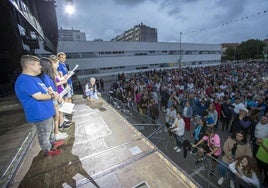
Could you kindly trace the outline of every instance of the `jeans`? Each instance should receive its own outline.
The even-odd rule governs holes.
[[[176,135],[174,132],[174,137],[176,141],[176,147],[177,145],[180,149],[182,146],[183,140],[183,136]]]
[[[54,121],[52,116],[51,118],[44,120],[40,122],[32,123],[36,126],[37,130],[38,137],[39,143],[40,146],[43,151],[47,151],[51,149],[52,148],[52,144],[51,143],[55,142],[54,129]]]
[[[219,177],[226,177],[226,174],[229,169],[228,167],[228,163],[226,163],[222,161],[222,163],[219,163],[218,166],[219,173]]]

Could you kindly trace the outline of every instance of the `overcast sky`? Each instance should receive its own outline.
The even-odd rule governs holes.
[[[268,0],[73,0],[73,4],[75,11],[72,15],[68,15],[64,9],[65,0],[56,0],[57,9],[58,25],[64,29],[76,29],[86,33],[87,40],[92,40],[101,38],[105,41],[109,41],[125,31],[142,22],[143,24],[153,28],[157,28],[159,42],[179,42],[180,32],[182,32],[182,42],[187,43],[210,43],[217,44],[231,42],[241,42],[250,39],[258,39],[262,40],[268,37]]]

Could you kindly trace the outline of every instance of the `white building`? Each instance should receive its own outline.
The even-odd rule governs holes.
[[[158,42],[117,42],[103,41],[99,42],[93,41],[59,41],[58,48],[58,52],[62,51],[66,53],[67,57],[66,63],[72,68],[77,64],[79,65],[78,70],[82,70],[77,73],[81,77],[83,75],[91,75],[96,76],[100,74],[103,75],[113,75],[119,72],[131,72],[143,70],[149,70],[163,68],[176,68],[181,64],[182,66],[199,65],[219,64],[221,60],[221,45],[217,44],[204,44],[182,43],[180,46],[180,43]]]

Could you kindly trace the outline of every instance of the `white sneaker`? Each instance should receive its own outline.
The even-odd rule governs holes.
[[[59,134],[55,134],[55,139],[56,141],[60,140],[65,139],[69,136],[67,135],[66,135],[58,133]]]
[[[235,188],[234,181],[232,180],[230,180],[230,186],[231,188]]]
[[[67,136],[69,135],[65,132],[60,132],[59,130],[58,134],[64,135],[68,135]]]
[[[179,148],[175,151],[177,152],[181,152],[181,149]]]
[[[175,145],[174,150],[176,150],[180,147],[176,146]]]
[[[218,181],[218,185],[222,185],[224,181],[224,178],[222,177],[220,177]]]

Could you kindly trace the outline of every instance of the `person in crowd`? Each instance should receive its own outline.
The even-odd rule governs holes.
[[[54,95],[58,95],[57,88],[55,82],[55,73],[53,67],[54,66],[52,61],[48,58],[41,58],[40,63],[41,67],[42,65],[41,73],[39,76],[46,86],[50,92],[50,93],[54,93]],[[56,141],[67,138],[69,136],[65,133],[63,133],[59,131],[60,117],[60,115],[62,116],[61,120],[63,118],[63,114],[61,113],[60,113],[59,108],[58,101],[61,103],[64,100],[60,98],[58,100],[56,99],[54,97],[53,102],[56,113],[54,117],[54,132]]]
[[[164,112],[167,108],[167,103],[169,98],[169,94],[167,88],[167,86],[162,85],[160,90],[161,100],[161,107]]]
[[[216,159],[220,157],[222,152],[221,144],[219,135],[215,132],[215,128],[213,127],[207,127],[206,129],[206,133],[200,141],[192,146],[193,148],[200,146],[198,149],[197,162],[199,162],[203,160],[204,153],[205,154],[206,154],[210,157],[212,157],[211,163],[212,165],[212,170],[214,170],[217,164]]]
[[[185,129],[186,131],[190,131],[191,127],[191,119],[193,115],[193,108],[191,106],[189,101],[186,101],[185,105],[183,109],[183,117],[185,124]]]
[[[200,118],[198,123],[195,128],[193,133],[192,134],[192,135],[194,139],[194,144],[197,144],[203,137],[204,135],[205,137],[206,131],[206,119],[204,118]],[[191,150],[191,153],[195,153],[197,150],[195,147],[192,152]]]
[[[211,125],[211,126],[215,127],[216,130],[217,128],[218,116],[218,112],[216,111],[215,106],[213,103],[210,103],[209,105],[207,118],[212,118],[213,122]]]
[[[173,132],[174,137],[176,141],[176,147],[175,145],[174,149],[176,152],[180,152],[181,150],[182,145],[183,141],[183,138],[185,130],[185,123],[180,113],[177,113],[175,120],[170,128],[170,131]]]
[[[101,77],[100,79],[100,87],[103,92],[104,90],[104,81]]]
[[[222,125],[221,130],[224,131],[224,130],[228,131],[228,127],[230,123],[232,116],[230,103],[230,99],[229,99],[226,97],[224,97],[224,100],[222,104],[221,105],[221,113]]]
[[[53,128],[53,118],[56,112],[54,106],[52,99],[58,96],[50,92],[42,81],[38,76],[41,72],[40,60],[38,57],[29,55],[23,55],[21,58],[20,63],[23,71],[18,77],[15,83],[15,93],[23,107],[25,114],[26,120],[36,126],[39,143],[40,147],[44,151],[45,155],[50,156],[58,155],[62,152],[57,148],[65,142],[61,140],[56,143]]]
[[[224,152],[222,159],[223,164],[221,163],[220,162],[218,167],[219,169],[219,177],[220,177],[217,184],[222,185],[224,181],[226,176],[227,170],[226,166],[231,163],[235,161],[238,158],[244,156],[242,155],[247,155],[252,157],[252,152],[250,144],[247,141],[247,137],[244,131],[242,130],[240,130],[229,137],[225,142],[223,146],[223,154]]]
[[[255,127],[254,132],[254,136],[252,140],[253,140],[253,151],[254,157],[258,149],[259,145],[257,142],[257,139],[263,139],[267,137],[268,137],[268,116],[263,116],[260,120]]]
[[[265,104],[264,99],[264,97],[260,96],[256,97],[256,99],[257,103],[256,101],[256,107],[251,107],[251,110],[257,111],[256,112],[258,115],[258,120],[262,119],[260,118],[264,116],[267,106],[267,104]]]
[[[96,84],[96,79],[92,77],[90,78],[90,82],[88,82],[85,86],[85,91],[88,101],[94,101],[98,99],[98,92]]]
[[[177,112],[176,107],[177,106],[173,105],[169,108],[167,108],[165,118],[165,124],[167,128],[168,131],[169,129],[173,124],[175,120]],[[169,134],[171,135],[171,133],[169,130]]]
[[[263,187],[268,187],[268,137],[264,137],[266,138],[259,138],[258,137],[257,142],[259,145],[256,155],[256,158],[258,166],[262,176],[264,177],[262,179],[263,183]]]
[[[139,113],[143,115],[147,115],[147,111],[149,103],[149,100],[146,94],[142,94],[141,99],[138,105]]]
[[[158,105],[156,101],[152,98],[151,97],[148,107],[149,114],[152,119],[152,123],[155,124],[157,119],[158,119],[159,113]]]
[[[202,99],[198,99],[196,100],[197,114],[198,115],[201,117],[203,117],[205,112],[209,109],[208,108],[209,105],[206,99],[204,98],[200,98]]]
[[[243,107],[239,109],[239,114],[235,116],[231,126],[230,131],[231,134],[236,132],[240,130],[243,130],[246,134],[247,135],[250,129],[251,123],[251,122],[248,116],[247,117],[248,111],[245,107]]]
[[[65,79],[68,78],[69,74],[68,71],[69,71],[65,63],[66,59],[66,54],[63,52],[59,52],[57,55],[59,62],[58,72],[59,71],[60,71],[62,75],[63,75]],[[72,103],[72,99],[73,93],[74,95],[73,88],[72,80],[70,77],[67,81],[68,86],[71,88],[67,95],[64,97],[66,102],[68,102]]]
[[[252,157],[245,155],[243,155],[243,156],[237,159],[233,162],[229,164],[229,168],[231,172],[235,175],[236,179],[236,183],[243,187],[251,187],[253,186],[257,188],[260,188],[260,182],[258,177],[259,173],[259,171],[258,166],[257,166],[255,161]],[[233,180],[230,181],[230,186],[231,188],[235,188],[235,184]]]
[[[56,55],[50,55],[49,57],[53,63],[53,67],[55,76],[55,84],[57,88],[57,91],[59,94],[62,93],[65,88],[64,86],[67,82],[67,81],[59,71],[58,72],[59,61]],[[72,123],[69,119],[65,118],[63,113],[59,111],[59,123],[55,123],[59,125],[59,129],[69,129],[72,124]],[[62,102],[61,103],[62,105]]]

